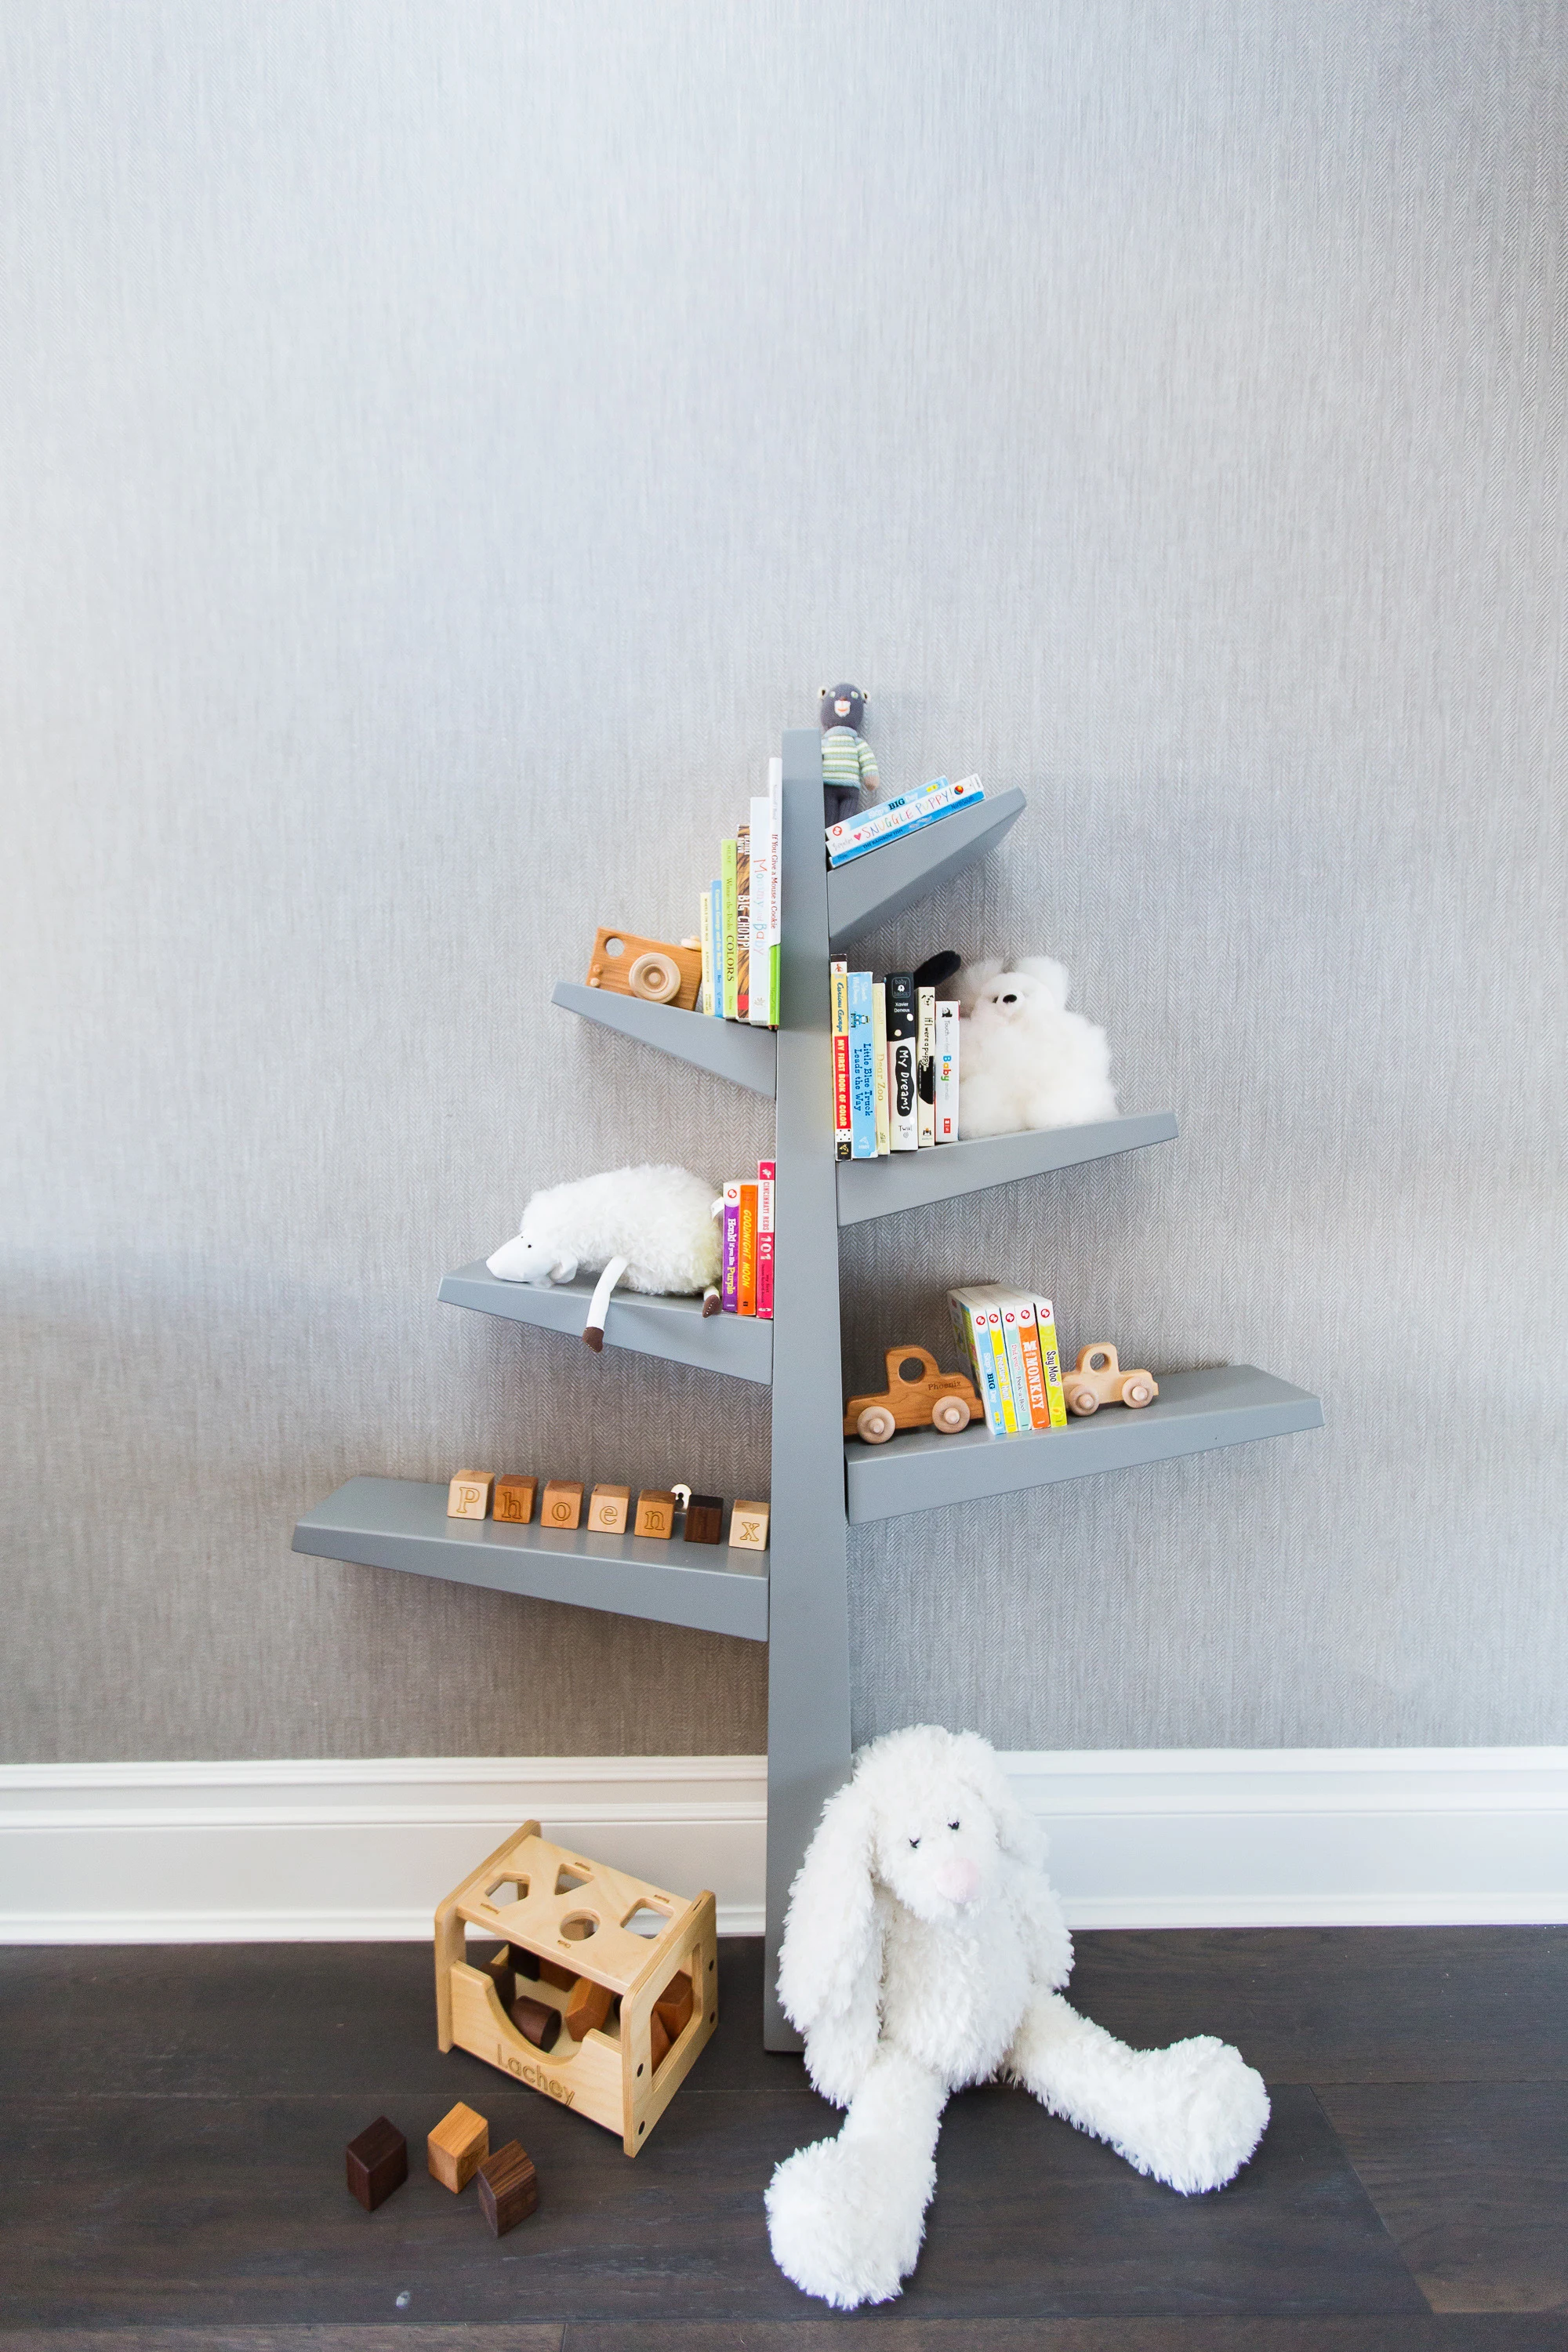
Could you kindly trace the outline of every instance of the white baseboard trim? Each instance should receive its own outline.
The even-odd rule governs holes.
[[[668,1887],[716,1892],[721,1933],[762,1932],[765,1843],[765,1759],[742,1758],[411,1759],[0,1767],[0,1943],[424,1940],[437,1902],[524,1816],[538,1815],[548,1835]],[[1005,1759],[1026,1801],[1048,1829],[1052,1874],[1075,1927],[1568,1923],[1568,1748],[1433,1750],[1100,1751],[1014,1754]]]

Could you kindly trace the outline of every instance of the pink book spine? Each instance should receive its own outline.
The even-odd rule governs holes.
[[[721,1308],[725,1313],[736,1313],[738,1309],[740,1186],[738,1180],[725,1182],[723,1190]]]
[[[763,1160],[758,1163],[758,1214],[756,1313],[759,1318],[772,1318],[773,1310],[774,1193],[776,1162]]]

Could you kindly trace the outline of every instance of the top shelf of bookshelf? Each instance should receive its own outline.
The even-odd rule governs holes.
[[[996,846],[1026,806],[1025,793],[1016,789],[977,803],[829,873],[827,885],[829,937],[835,950],[900,912]]]

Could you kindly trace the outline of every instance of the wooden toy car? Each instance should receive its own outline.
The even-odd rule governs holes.
[[[597,930],[585,984],[685,1010],[696,1009],[701,981],[700,946],[694,940],[673,944],[634,935],[627,931],[603,928]]]
[[[932,1425],[942,1434],[961,1432],[981,1410],[979,1398],[965,1375],[941,1373],[933,1357],[921,1348],[903,1347],[886,1351],[887,1390],[882,1395],[852,1397],[845,1411],[844,1433],[874,1444],[887,1442],[897,1430]]]
[[[1065,1377],[1064,1389],[1067,1405],[1073,1414],[1085,1417],[1095,1412],[1102,1402],[1120,1402],[1135,1409],[1146,1406],[1159,1393],[1157,1382],[1147,1370],[1121,1370],[1116,1348],[1109,1343],[1094,1343],[1080,1350],[1075,1369]]]

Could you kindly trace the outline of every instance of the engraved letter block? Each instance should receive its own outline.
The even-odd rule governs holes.
[[[580,1523],[584,1498],[583,1482],[551,1480],[545,1486],[541,1504],[541,1525],[563,1529],[575,1529]]]
[[[626,1533],[630,1505],[629,1489],[624,1486],[600,1484],[592,1488],[586,1521],[589,1530],[595,1533],[616,1534]]]
[[[447,1517],[483,1520],[488,1516],[493,1480],[492,1475],[465,1470],[454,1477],[449,1484]]]
[[[667,1490],[641,1490],[638,1496],[634,1534],[638,1537],[668,1539],[672,1534],[676,1497]]]
[[[493,1514],[495,1520],[526,1525],[531,1520],[538,1486],[536,1477],[513,1475],[497,1477],[494,1487]]]
[[[769,1504],[737,1499],[732,1509],[729,1548],[752,1549],[760,1552],[767,1550],[770,1510]]]

